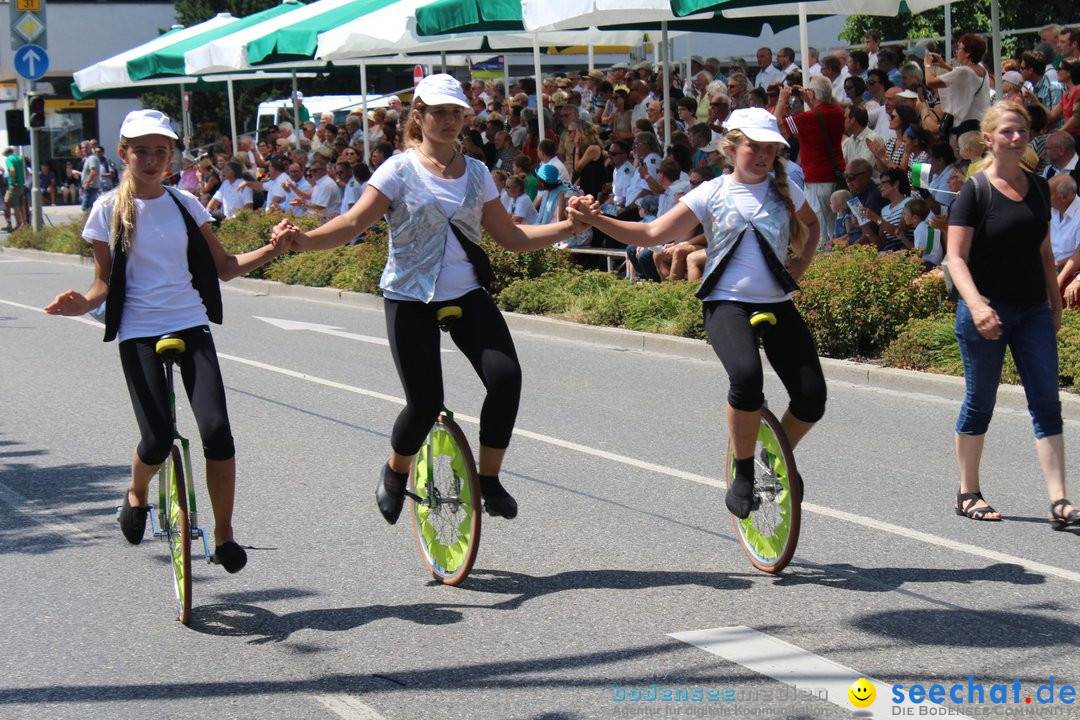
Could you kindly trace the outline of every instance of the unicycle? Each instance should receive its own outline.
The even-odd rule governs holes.
[[[770,574],[780,572],[790,561],[795,551],[799,535],[803,489],[802,480],[797,470],[790,443],[780,422],[767,406],[762,406],[754,456],[754,497],[751,514],[743,520],[731,515],[740,545],[752,564],[758,569]],[[759,339],[778,322],[772,312],[754,312],[749,321]],[[726,450],[726,480],[729,485],[735,478],[734,449],[729,438]]]
[[[206,561],[213,562],[204,531],[198,525],[198,515],[193,483],[188,439],[180,435],[177,428],[175,395],[173,381],[173,367],[186,348],[184,340],[178,337],[165,335],[158,340],[154,350],[164,362],[174,440],[179,441],[180,447],[174,442],[169,454],[159,470],[159,501],[156,510],[151,506],[149,513],[153,536],[168,543],[175,595],[177,620],[186,625],[190,622],[192,600],[191,542],[201,538]]]
[[[474,459],[466,437],[454,420],[452,413],[444,408],[416,457],[410,473],[407,494],[411,499],[414,534],[424,562],[437,582],[453,586],[460,584],[472,569],[480,543],[482,506],[478,476]],[[445,306],[437,311],[436,320],[442,330],[447,331],[463,311],[457,306]]]

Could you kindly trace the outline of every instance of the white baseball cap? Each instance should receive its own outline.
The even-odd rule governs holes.
[[[907,99],[918,99],[918,94],[911,90],[906,89],[896,94],[896,97]]]
[[[427,76],[420,80],[415,89],[414,96],[420,99],[427,105],[438,105],[449,104],[456,105],[466,108],[471,108],[459,82],[449,74],[441,73]]]
[[[734,110],[723,123],[723,127],[728,130],[739,130],[751,140],[758,142],[774,142],[788,146],[788,143],[781,133],[774,115],[764,108],[754,107]]]
[[[1002,76],[1002,80],[1016,86],[1023,86],[1024,82],[1023,76],[1020,72],[1013,70],[1005,72]]]
[[[148,135],[162,135],[174,139],[179,139],[171,127],[169,117],[160,111],[147,109],[129,112],[123,121],[120,132],[121,137],[130,139]]]

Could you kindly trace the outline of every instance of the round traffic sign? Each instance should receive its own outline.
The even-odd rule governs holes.
[[[37,80],[45,75],[49,67],[49,58],[45,49],[37,45],[30,44],[19,47],[14,53],[14,66],[19,75],[29,80]]]

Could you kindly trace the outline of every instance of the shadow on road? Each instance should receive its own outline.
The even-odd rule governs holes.
[[[961,609],[951,610],[935,608],[890,611],[867,614],[855,621],[854,626],[867,632],[888,637],[891,641],[899,641],[921,646],[1017,648],[1075,647],[1080,644],[1080,626],[1070,621],[1017,611],[977,611]]]
[[[980,568],[875,567],[864,568],[844,563],[821,565],[811,565],[796,561],[790,566],[789,571],[779,577],[775,584],[780,587],[809,584],[830,588],[862,592],[887,592],[896,590],[908,584],[947,583],[961,585],[979,582],[995,582],[1016,585],[1038,585],[1046,582],[1046,576],[1031,572],[1017,564],[999,563]]]

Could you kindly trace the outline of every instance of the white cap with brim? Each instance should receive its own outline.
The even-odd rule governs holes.
[[[171,127],[169,117],[160,111],[154,110],[137,110],[128,113],[122,124],[120,132],[121,137],[131,139],[148,135],[162,135],[174,139],[179,139]]]
[[[471,107],[458,81],[449,74],[441,73],[424,77],[417,85],[413,95],[429,106],[450,104],[467,108]]]
[[[896,97],[907,99],[918,99],[918,94],[911,90],[906,89],[896,94]]]
[[[788,146],[788,143],[780,132],[775,116],[766,109],[756,107],[754,108],[738,109],[732,112],[724,122],[723,127],[727,130],[738,130],[751,140],[757,142],[774,142]]]

